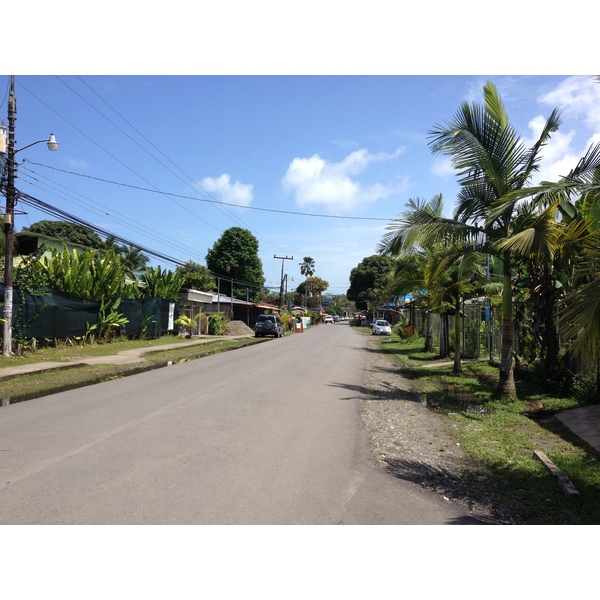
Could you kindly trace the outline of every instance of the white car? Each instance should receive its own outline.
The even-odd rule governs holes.
[[[379,319],[374,322],[372,329],[372,335],[391,335],[391,327],[388,321]]]
[[[325,318],[325,323],[334,323],[334,320],[332,315],[327,315]]]

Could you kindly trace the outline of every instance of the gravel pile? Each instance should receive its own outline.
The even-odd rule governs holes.
[[[248,335],[254,335],[254,330],[249,327],[242,321],[230,321],[228,324],[228,331],[227,335],[237,336]]]
[[[397,477],[428,489],[440,495],[447,500],[460,503],[476,517],[494,523],[520,523],[490,490],[489,482],[491,475],[473,463],[451,437],[453,422],[447,415],[432,411],[421,403],[420,396],[412,391],[410,383],[398,373],[398,368],[384,353],[370,351],[365,384],[366,392],[361,404],[361,416],[369,436],[371,450],[380,466]]]

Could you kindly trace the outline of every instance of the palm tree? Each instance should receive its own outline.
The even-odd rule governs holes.
[[[129,247],[124,245],[119,247],[120,255],[124,265],[125,275],[134,280],[138,274],[144,270],[150,259],[139,249],[130,245]]]
[[[304,257],[303,262],[299,263],[301,268],[300,267],[301,274],[305,276],[306,278],[310,277],[314,274],[315,270],[315,260],[310,257]]]
[[[308,306],[308,299],[309,295],[308,286],[308,279],[314,274],[315,270],[315,261],[310,257],[304,257],[303,261],[300,265],[301,274],[305,276],[305,288],[306,292],[307,308]]]
[[[404,213],[404,218],[387,228],[391,231],[384,235],[378,249],[381,254],[394,257],[396,262],[391,275],[390,291],[394,295],[403,295],[412,294],[417,304],[425,307],[425,352],[433,352],[432,312],[429,303],[429,295],[426,283],[428,272],[435,261],[435,245],[422,237],[418,237],[419,229],[411,229],[411,222],[412,214],[416,212],[429,212],[433,218],[440,218],[442,214],[443,200],[442,195],[437,195],[428,202],[418,198],[408,200],[409,210]],[[441,344],[440,352],[445,345]]]
[[[427,265],[431,263],[426,250],[416,249],[418,250],[407,250],[395,255],[396,261],[390,276],[389,290],[391,296],[406,296],[411,294],[416,305],[425,311],[425,352],[433,352],[433,331],[431,315],[431,311],[428,305],[428,296],[425,283]]]
[[[514,228],[514,217],[520,199],[532,193],[527,188],[539,166],[542,149],[561,122],[558,112],[553,110],[538,139],[530,149],[525,146],[510,123],[506,112],[495,86],[489,81],[484,87],[484,105],[463,103],[451,122],[437,126],[430,132],[432,152],[450,155],[461,185],[454,213],[455,221],[454,225],[442,219],[436,223],[428,219],[429,225],[442,237],[449,232],[471,243],[479,236],[485,250],[500,257],[503,265],[502,322],[502,348],[498,390],[501,396],[516,397],[513,360],[514,325],[513,317],[512,260],[514,251],[509,247],[502,248],[498,246],[517,233]]]
[[[477,296],[482,293],[482,269],[483,255],[473,250],[473,245],[467,245],[449,238],[438,240],[429,234],[427,228],[413,226],[415,219],[420,223],[426,214],[432,219],[441,220],[443,205],[442,195],[437,195],[428,202],[418,199],[409,200],[409,210],[404,213],[403,218],[388,228],[391,232],[384,236],[379,248],[380,252],[397,257],[397,262],[392,279],[392,285],[395,292],[404,293],[413,292],[426,301],[428,311],[438,312],[442,316],[444,343],[440,343],[440,354],[449,357],[448,330],[448,315],[453,312],[455,316],[455,339],[454,372],[461,373],[461,347],[462,325],[460,313],[462,301],[477,292]]]
[[[543,183],[535,190],[539,192],[538,203],[557,207],[563,217],[557,226],[556,246],[562,254],[562,281],[566,296],[557,320],[562,340],[571,342],[570,350],[574,355],[581,354],[596,362],[600,357],[600,143],[591,146],[572,171],[557,183]],[[600,364],[598,374],[600,384]]]

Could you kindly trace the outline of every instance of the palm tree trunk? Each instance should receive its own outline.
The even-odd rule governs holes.
[[[432,314],[430,310],[426,310],[425,317],[425,329],[426,333],[425,342],[425,352],[433,352],[433,323]]]
[[[502,396],[516,399],[517,396],[514,378],[513,353],[514,332],[513,319],[513,309],[510,254],[505,252],[503,258],[503,277],[502,308],[503,312],[502,331],[501,362],[499,376],[498,393]]]
[[[442,313],[440,321],[440,359],[449,358],[450,354],[449,343],[449,317],[447,313]]]
[[[455,348],[453,369],[453,373],[457,374],[462,372],[461,353],[461,333],[462,329],[461,324],[461,314],[460,316],[461,301],[459,297],[456,302],[455,313],[456,311],[454,329],[455,333]]]

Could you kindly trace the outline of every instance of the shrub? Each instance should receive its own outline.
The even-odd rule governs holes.
[[[226,334],[228,330],[228,323],[224,312],[220,312],[216,313],[208,313],[208,331],[209,335],[216,335],[221,336]]]

